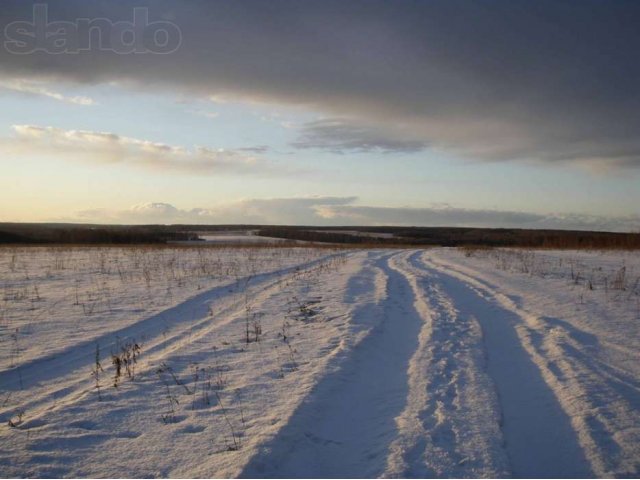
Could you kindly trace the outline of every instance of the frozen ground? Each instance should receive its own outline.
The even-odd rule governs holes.
[[[227,231],[215,233],[208,233],[200,234],[199,236],[205,243],[226,244],[259,244],[290,243],[305,243],[303,242],[296,242],[280,238],[273,237],[259,236],[255,230],[247,230],[245,231]]]
[[[0,250],[0,278],[4,296],[0,314],[0,470],[3,476],[180,477],[631,477],[640,475],[640,258],[632,253],[538,252],[437,249],[353,251],[277,248],[225,249],[70,249]],[[118,381],[112,355],[129,362]],[[96,367],[96,346],[100,347],[101,370]]]

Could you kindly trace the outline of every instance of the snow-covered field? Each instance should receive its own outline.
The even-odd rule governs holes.
[[[0,476],[155,477],[623,477],[640,475],[640,260],[636,253],[433,249],[421,250],[348,250],[277,247],[236,248],[228,246],[169,248],[0,248]]]

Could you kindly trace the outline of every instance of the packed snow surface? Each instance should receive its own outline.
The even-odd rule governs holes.
[[[236,248],[225,246],[181,248],[2,248],[0,252],[0,476],[45,477],[638,477],[640,468],[640,257],[630,252],[599,252],[444,249],[408,250],[348,250],[282,247]]]

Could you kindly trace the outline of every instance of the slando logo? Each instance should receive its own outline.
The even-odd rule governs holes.
[[[134,7],[132,21],[113,21],[107,18],[79,18],[74,21],[49,21],[47,4],[36,4],[33,8],[33,21],[15,21],[7,24],[4,30],[4,48],[11,53],[24,55],[42,52],[53,54],[77,54],[93,51],[107,51],[119,54],[168,54],[177,51],[182,42],[182,32],[176,24],[166,20],[149,22],[149,12],[147,7]]]

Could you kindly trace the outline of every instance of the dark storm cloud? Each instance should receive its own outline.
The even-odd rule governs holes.
[[[0,48],[1,73],[8,78],[53,78],[86,83],[118,81],[136,88],[167,88],[204,95],[224,95],[310,107],[332,118],[347,118],[350,126],[385,133],[382,142],[345,142],[345,133],[335,129],[334,141],[325,128],[322,147],[345,149],[385,148],[394,142],[415,148],[424,145],[483,160],[535,160],[547,162],[580,162],[601,166],[640,167],[640,3],[621,1],[502,1],[465,2],[448,0],[424,2],[332,1],[314,2],[252,1],[162,1],[136,2],[136,6],[149,6],[151,20],[169,19],[182,29],[182,45],[169,55],[120,55],[99,50],[75,55],[51,55],[41,52],[29,55],[14,55]],[[50,20],[104,17],[114,20],[131,20],[133,3],[70,0],[49,2]],[[13,20],[30,18],[31,2],[4,0],[1,12],[3,26]],[[299,140],[300,147],[314,145],[308,127]]]

